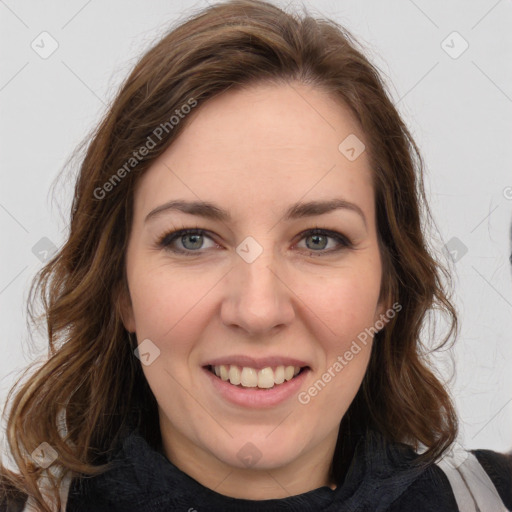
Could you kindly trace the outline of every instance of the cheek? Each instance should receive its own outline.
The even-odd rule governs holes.
[[[162,351],[171,349],[178,350],[183,346],[187,345],[187,340],[194,339],[194,333],[200,333],[203,328],[201,319],[206,318],[205,309],[207,302],[208,291],[214,286],[215,280],[209,278],[205,273],[193,272],[187,272],[164,265],[153,268],[143,267],[135,267],[131,277],[131,285],[130,289],[137,332],[140,341],[144,338],[149,338],[157,344]]]
[[[302,278],[302,285],[297,295],[303,299],[304,303],[310,311],[309,316],[318,318],[317,323],[322,324],[326,329],[327,339],[332,340],[333,345],[342,344],[349,338],[355,337],[359,332],[373,325],[380,291],[380,272],[374,268],[367,268],[363,271],[347,267],[320,278],[308,280]]]
[[[352,402],[365,375],[371,353],[373,333],[371,329],[374,325],[376,308],[380,290],[379,285],[380,275],[369,272],[364,278],[354,273],[341,274],[337,279],[331,279],[328,287],[313,286],[309,305],[317,317],[315,337],[318,344],[322,346],[322,354],[315,378],[299,397],[300,403],[310,407],[311,418],[318,418],[311,421],[315,424],[319,421],[329,424],[339,422]]]

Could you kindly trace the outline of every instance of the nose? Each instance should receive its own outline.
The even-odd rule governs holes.
[[[286,283],[286,277],[274,260],[270,249],[264,251],[256,260],[250,263],[240,258],[231,272],[226,276],[226,294],[223,298],[221,310],[221,319],[224,325],[241,329],[250,337],[260,337],[291,324],[295,316],[293,301],[294,295],[290,285]]]

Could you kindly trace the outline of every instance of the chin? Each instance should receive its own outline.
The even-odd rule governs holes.
[[[236,436],[221,448],[217,442],[214,446],[204,447],[213,453],[215,457],[230,466],[243,469],[273,470],[288,465],[301,456],[305,448],[304,436],[294,434],[284,430],[279,434],[271,429],[264,429],[260,427],[256,433]]]

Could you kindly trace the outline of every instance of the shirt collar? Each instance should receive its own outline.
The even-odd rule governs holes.
[[[243,511],[251,512],[340,510],[341,505],[352,511],[372,509],[372,505],[390,503],[397,499],[423,472],[424,468],[416,467],[411,463],[417,456],[410,447],[397,443],[388,443],[379,432],[370,431],[357,442],[352,461],[343,482],[334,490],[324,486],[302,494],[280,499],[258,501],[233,498],[218,493],[204,486],[186,474],[169,461],[163,453],[152,448],[135,428],[124,438],[122,446],[112,459],[111,470],[91,478],[73,479],[70,489],[68,502],[88,503],[86,509],[95,511],[152,512],[159,510],[202,510],[230,512]]]

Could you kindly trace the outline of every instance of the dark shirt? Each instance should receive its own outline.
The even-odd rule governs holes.
[[[122,448],[116,458],[116,467],[103,475],[87,479],[74,479],[71,484],[68,501],[67,512],[95,511],[100,512],[113,511],[134,512],[179,511],[190,512],[215,511],[230,512],[317,511],[428,512],[453,512],[458,510],[449,482],[443,471],[435,465],[419,468],[410,463],[418,456],[407,445],[387,443],[377,432],[368,433],[358,444],[343,483],[333,490],[326,486],[298,495],[285,498],[258,501],[232,498],[220,494],[205,487],[177,468],[161,453],[152,449],[143,438],[135,432],[126,437]]]
[[[476,457],[491,479],[499,494],[504,504],[508,510],[512,511],[512,451],[505,455],[489,450],[480,449],[471,451]]]
[[[449,482],[444,472],[435,463],[423,468],[413,464],[418,455],[408,446],[398,443],[388,443],[378,432],[370,432],[357,444],[352,461],[343,481],[334,491],[326,486],[301,494],[279,499],[256,501],[232,498],[218,493],[205,487],[180,470],[166,458],[163,452],[153,449],[135,429],[124,437],[122,446],[113,458],[114,464],[113,469],[94,477],[75,477],[71,483],[65,512],[149,512],[172,511],[195,512],[212,511],[233,512],[237,511],[258,512],[288,511],[369,512],[457,512],[458,508]],[[512,511],[512,455],[504,455],[488,450],[473,450],[475,455],[489,475],[508,509]],[[0,512],[22,511],[24,500],[11,503],[11,509],[4,503],[0,503]]]

